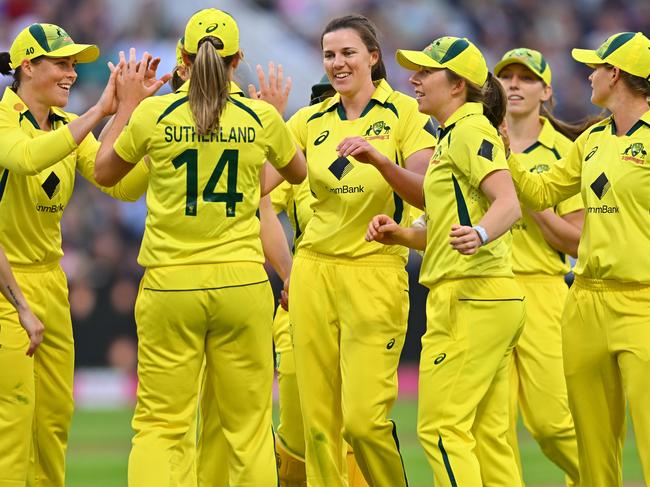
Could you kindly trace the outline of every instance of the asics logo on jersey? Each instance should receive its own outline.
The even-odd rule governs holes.
[[[447,355],[445,354],[447,353],[441,353],[436,357],[434,361],[434,365],[438,365],[444,361]]]
[[[343,179],[354,167],[351,161],[345,157],[339,157],[328,167],[329,171],[339,180]]]
[[[211,33],[215,31],[218,27],[218,24],[215,23],[206,28],[205,32],[207,33]]]
[[[323,143],[328,137],[330,132],[328,131],[330,130],[325,130],[315,139],[314,144],[316,146],[317,146]]]
[[[604,197],[611,188],[611,184],[604,172],[602,172],[590,186],[595,195],[600,199]]]
[[[388,343],[386,346],[386,349],[389,350],[393,348],[395,343],[395,339],[393,337]]]
[[[586,155],[585,160],[586,161],[593,157],[598,150],[599,146],[596,146]]]
[[[60,186],[60,180],[58,176],[52,171],[46,179],[41,185],[42,188],[49,198],[51,199],[59,192]]]

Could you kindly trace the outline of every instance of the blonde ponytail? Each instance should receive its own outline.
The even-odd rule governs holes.
[[[196,125],[197,133],[203,135],[216,131],[220,125],[220,119],[229,95],[229,81],[227,65],[215,50],[224,48],[221,39],[213,37],[204,37],[199,43],[199,47],[191,68],[190,83],[188,96],[190,108]]]

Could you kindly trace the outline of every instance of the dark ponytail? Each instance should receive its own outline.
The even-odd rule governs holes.
[[[334,31],[348,28],[356,31],[369,52],[376,52],[378,55],[378,62],[372,67],[371,74],[372,81],[378,81],[387,77],[386,69],[383,60],[382,52],[379,44],[377,30],[374,24],[367,18],[361,15],[348,15],[331,20],[326,26],[321,35],[321,49],[323,46],[323,38],[326,34]]]
[[[506,114],[507,104],[507,96],[501,84],[498,80],[492,73],[488,72],[487,80],[482,88],[448,69],[445,70],[448,80],[453,83],[460,80],[464,80],[467,88],[467,102],[480,102],[483,106],[484,114],[493,126],[498,130],[504,119]]]
[[[555,117],[552,111],[555,104],[553,97],[551,97],[548,101],[541,104],[540,109],[540,115],[547,118],[556,131],[573,141],[588,128],[592,125],[602,120],[605,116],[601,115],[589,116],[578,122],[574,123],[566,122]]]
[[[191,81],[188,95],[190,108],[196,125],[197,132],[202,135],[210,133],[218,129],[220,125],[220,119],[229,95],[229,82],[227,65],[216,50],[223,48],[223,42],[218,38],[210,36],[204,38],[199,42],[198,51],[193,60],[190,75]]]

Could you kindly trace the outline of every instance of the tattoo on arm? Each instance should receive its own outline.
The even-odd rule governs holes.
[[[7,289],[16,307],[20,307],[20,303],[13,290],[9,284],[7,287]]]

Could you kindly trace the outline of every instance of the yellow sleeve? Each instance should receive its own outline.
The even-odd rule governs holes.
[[[266,158],[276,169],[284,167],[289,163],[296,153],[296,145],[290,131],[277,110],[269,105],[264,112],[262,118],[265,131],[266,141],[267,145],[266,150]]]
[[[291,184],[284,180],[282,183],[271,191],[270,196],[272,205],[276,213],[286,212],[288,207],[289,201],[291,197],[292,192],[292,188]]]
[[[102,191],[114,198],[125,201],[137,201],[145,192],[148,186],[149,174],[148,167],[143,160],[137,163],[135,167],[121,180],[114,186],[109,188],[99,185],[94,179],[94,173],[95,159],[100,143],[95,139],[94,135],[90,134],[81,142],[77,151],[77,162],[76,167],[82,176]]]
[[[132,114],[128,124],[124,127],[114,145],[114,150],[124,161],[135,164],[142,159],[147,154],[150,135],[154,132],[155,117],[148,113],[146,108],[150,99],[144,99]]]
[[[10,113],[5,110],[0,110],[0,165],[19,175],[34,175],[51,166],[68,156],[77,146],[68,127],[64,126],[33,138],[29,137],[19,126],[19,113]]]
[[[509,168],[506,160],[502,141],[493,127],[485,119],[485,124],[475,124],[458,127],[463,130],[456,133],[456,129],[451,133],[450,154],[454,163],[468,179],[473,187],[478,188],[485,177],[492,172]]]
[[[304,152],[307,144],[307,106],[294,114],[287,123],[287,125],[294,139],[302,151]]]
[[[556,209],[556,213],[561,216],[563,216],[576,211],[584,209],[585,207],[581,194],[576,194],[558,204]]]
[[[566,156],[553,165],[548,172],[540,173],[529,173],[512,153],[508,159],[508,163],[521,201],[531,209],[540,210],[551,207],[580,192],[583,151],[590,131],[586,131],[573,143]]]
[[[404,97],[406,102],[405,105],[405,113],[400,114],[399,135],[399,146],[404,160],[417,151],[430,148],[434,148],[437,144],[434,127],[430,117],[418,111],[417,102],[409,97]]]

